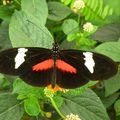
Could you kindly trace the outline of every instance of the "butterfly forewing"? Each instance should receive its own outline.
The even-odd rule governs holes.
[[[57,72],[58,79],[57,84],[62,87],[67,88],[75,88],[81,86],[85,84],[90,80],[103,80],[108,78],[116,74],[117,70],[117,65],[109,58],[103,55],[91,52],[82,51],[78,50],[64,50],[60,51],[59,59],[60,59],[64,61],[69,64],[75,68],[76,68],[77,72],[75,74],[73,73],[63,71],[59,70]]]
[[[17,75],[21,78],[26,82],[32,85],[39,86],[45,86],[51,83],[49,82],[51,78],[52,74],[51,75],[51,71],[49,68],[47,71],[43,71],[37,72],[33,71],[33,67],[34,65],[50,58],[51,56],[51,51],[49,49],[39,48],[33,48],[28,47],[24,48],[16,48],[10,49],[0,52],[0,72],[5,74],[12,75]]]

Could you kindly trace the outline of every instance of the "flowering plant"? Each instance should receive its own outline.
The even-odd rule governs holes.
[[[13,47],[18,47],[22,46],[31,47],[40,47],[51,48],[53,41],[53,36],[57,41],[60,45],[61,48],[77,49],[93,51],[98,52],[104,54],[112,59],[118,63],[120,62],[120,21],[119,0],[111,1],[113,0],[63,0],[59,1],[45,0],[1,0],[0,3],[0,48],[3,49]],[[51,86],[41,87],[34,87],[24,83],[21,79],[8,76],[0,74],[0,120],[66,120],[100,120],[119,119],[120,103],[119,95],[120,95],[119,88],[120,90],[120,70],[118,70],[118,74],[112,78],[108,81],[98,83],[98,81],[91,82],[79,88],[67,90],[56,86],[53,90]]]

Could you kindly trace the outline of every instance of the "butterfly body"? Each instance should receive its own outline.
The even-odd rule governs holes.
[[[74,88],[79,87],[85,84],[90,80],[102,80],[107,79],[117,73],[117,66],[115,62],[109,58],[103,55],[97,53],[89,52],[78,50],[59,50],[59,47],[57,43],[54,43],[52,49],[38,48],[32,47],[18,48],[14,48],[6,50],[0,52],[0,72],[5,74],[12,75],[17,75],[27,83],[32,85],[35,86],[43,87],[47,86],[51,84],[53,88],[54,88],[56,84],[61,87],[64,88]]]

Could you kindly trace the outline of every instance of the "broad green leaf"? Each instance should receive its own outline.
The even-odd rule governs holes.
[[[68,19],[64,21],[62,25],[63,32],[67,35],[70,35],[68,34],[79,32],[79,24],[73,19]]]
[[[37,120],[51,120],[45,117],[41,116],[40,117],[39,116]],[[31,120],[36,120],[36,117],[32,117],[32,118],[29,119]]]
[[[99,53],[103,54],[113,59],[114,61],[119,62],[120,62],[120,41],[116,42],[107,42],[102,44],[95,48],[95,51]]]
[[[75,95],[75,96],[83,94],[87,89],[93,86],[99,82],[97,81],[89,81],[88,83],[81,87],[75,89],[71,89],[67,92],[64,94],[71,95]]]
[[[44,116],[39,117],[39,120],[62,120],[60,116],[59,117],[58,113],[53,110],[52,112],[51,110],[52,116],[50,117],[46,116],[42,117]]]
[[[64,101],[62,106],[61,107],[61,112],[66,115],[71,114],[69,113],[77,114],[81,119],[82,120],[109,120],[109,118],[107,114],[106,109],[105,110],[104,106],[98,96],[91,90],[88,90],[81,95],[76,95],[78,96],[72,95],[71,96],[69,95],[63,96]]]
[[[25,100],[24,103],[24,107],[27,114],[31,116],[38,116],[41,110],[40,107],[39,103],[36,97],[32,96],[31,96]]]
[[[27,16],[24,12],[20,11],[15,11],[15,12],[12,17],[11,20],[9,28],[10,39],[13,46],[14,47],[41,47],[50,48],[52,47],[53,39],[53,38],[50,33],[45,26],[39,24],[38,21],[38,20],[31,16]]]
[[[21,3],[22,9],[25,13],[29,15],[29,14],[33,16],[34,17],[39,20],[40,24],[45,25],[47,17],[48,17],[48,9],[47,5],[46,0],[30,0],[32,1],[28,0],[22,0]]]
[[[53,96],[53,98],[58,108],[61,107],[61,106],[63,102],[63,98],[61,96],[57,95]]]
[[[72,13],[70,9],[62,4],[58,2],[53,2],[55,1],[51,2],[48,2],[48,8],[49,12],[48,19],[55,21],[59,21],[62,20]]]
[[[2,74],[0,74],[0,88],[1,88],[4,81],[4,75]]]
[[[61,43],[60,48],[63,49],[74,49],[76,46],[76,41],[71,41],[65,40]]]
[[[96,43],[97,42],[91,39],[89,39],[85,37],[82,37],[77,40],[77,45],[75,45],[81,49],[84,47],[89,47],[87,48],[91,47],[94,47]]]
[[[115,93],[107,97],[104,97],[102,100],[102,101],[106,108],[107,108],[111,107],[112,103],[113,105],[114,103],[118,98],[120,94],[120,93]]]
[[[12,7],[13,6],[6,6],[0,5],[0,18],[7,21],[10,21],[10,19],[14,11]]]
[[[113,77],[108,79],[109,80],[104,81],[105,87],[105,95],[108,96],[114,93],[120,89],[120,70],[118,70],[118,73],[114,76]]]
[[[0,96],[0,120],[21,120],[22,117],[24,113],[23,107],[21,105],[19,104],[22,104],[17,101],[15,96],[10,94],[11,93],[1,93]]]
[[[116,113],[116,116],[120,116],[120,99],[119,99],[115,102],[114,107]]]
[[[69,5],[72,1],[73,0],[61,0],[61,3],[62,1],[65,5]]]
[[[116,24],[118,23],[114,24],[116,23],[112,24],[109,24],[102,27],[98,29],[95,33],[91,35],[91,38],[102,42],[113,41],[113,40],[116,41],[120,38],[120,24]]]
[[[112,108],[111,107],[114,103],[119,97],[120,93],[118,92],[115,93],[109,96],[105,96],[105,91],[102,85],[102,89],[100,88],[94,89],[96,93],[100,98],[106,109]]]
[[[0,89],[2,90],[10,88],[11,83],[10,85],[10,81],[7,80],[4,75],[0,73]]]
[[[0,48],[4,48],[2,49],[7,48],[11,47],[11,45],[8,33],[8,23],[4,21],[4,22],[1,23],[0,32]]]
[[[32,95],[33,95],[41,99],[44,99],[44,91],[43,90],[45,89],[38,87],[33,87],[27,84],[18,78],[18,80],[17,78],[13,84],[13,91],[14,95],[16,92],[19,96],[18,95],[18,99],[23,99],[28,97]]]
[[[68,34],[67,37],[67,41],[71,42],[72,41],[76,39],[77,39],[77,37],[76,33],[70,33],[72,34]]]

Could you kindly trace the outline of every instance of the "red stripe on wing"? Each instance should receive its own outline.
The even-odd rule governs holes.
[[[49,59],[47,60],[46,60],[37,64],[32,67],[32,70],[35,71],[40,71],[47,70],[53,67],[53,62],[54,64],[53,59]]]
[[[69,64],[61,60],[57,60],[56,63],[56,67],[61,70],[65,72],[76,73],[77,73],[77,69]]]

